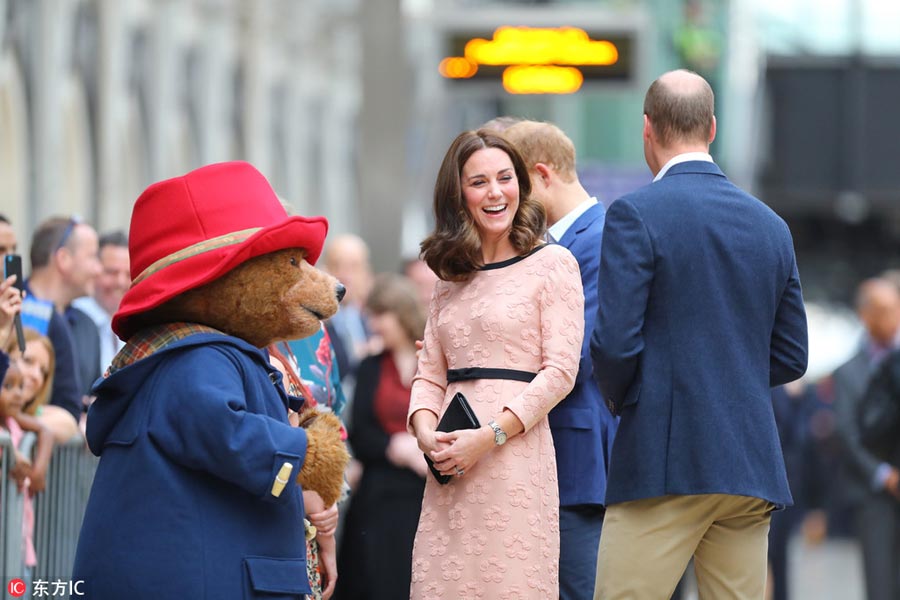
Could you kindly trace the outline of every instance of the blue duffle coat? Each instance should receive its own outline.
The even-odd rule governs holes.
[[[89,411],[87,434],[89,447],[100,459],[80,535],[73,575],[92,600],[211,600],[253,598],[298,599],[310,592],[307,576],[302,491],[294,481],[303,464],[307,446],[306,431],[289,426],[287,419],[288,398],[282,387],[280,374],[269,365],[266,353],[237,338],[215,333],[194,334],[113,373],[95,385],[96,400]],[[293,466],[287,485],[277,498],[271,493],[276,475],[286,462]]]

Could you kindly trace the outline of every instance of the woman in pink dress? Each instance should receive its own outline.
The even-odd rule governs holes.
[[[516,150],[494,131],[463,132],[450,146],[438,174],[434,196],[435,230],[422,244],[422,257],[441,279],[435,287],[409,410],[409,430],[443,475],[454,475],[445,486],[428,475],[413,556],[411,597],[416,600],[470,598],[493,600],[534,598],[542,600],[558,597],[559,505],[554,448],[546,414],[572,389],[577,372],[583,334],[583,294],[577,260],[562,246],[542,243],[546,219],[541,205],[530,197],[531,188],[528,171]],[[445,433],[435,431],[441,416],[457,391],[465,394],[482,427]]]

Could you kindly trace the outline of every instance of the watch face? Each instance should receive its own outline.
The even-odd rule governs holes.
[[[495,445],[503,445],[507,440],[507,435],[494,420],[489,422],[489,425],[493,430],[495,434]]]

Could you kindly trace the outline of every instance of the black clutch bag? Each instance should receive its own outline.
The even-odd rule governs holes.
[[[480,427],[479,420],[470,406],[464,395],[460,393],[456,393],[442,417],[436,429],[437,431],[448,432],[465,429],[476,429]],[[453,476],[443,475],[436,469],[432,460],[425,454],[425,458],[431,471],[438,483],[443,485],[448,483]]]

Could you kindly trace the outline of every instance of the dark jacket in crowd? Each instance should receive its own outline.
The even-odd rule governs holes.
[[[380,424],[374,410],[375,394],[381,377],[383,354],[364,359],[360,364],[353,403],[349,440],[355,456],[364,466],[363,476],[351,500],[345,524],[339,557],[337,600],[389,600],[409,597],[412,551],[426,482],[410,469],[397,467],[385,457],[390,437]]]
[[[876,457],[895,466],[900,466],[900,351],[895,351],[882,363],[870,381],[866,392],[859,404],[857,418],[862,443]]]

